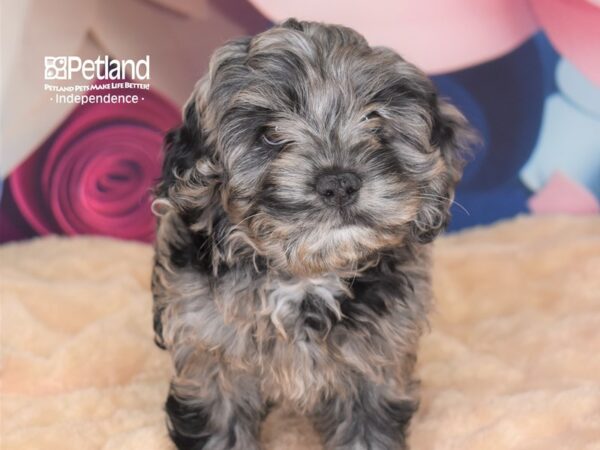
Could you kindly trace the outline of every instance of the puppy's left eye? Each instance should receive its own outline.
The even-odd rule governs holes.
[[[277,127],[272,129],[268,129],[263,132],[261,138],[264,143],[270,147],[279,150],[288,142],[277,135],[278,131],[279,131]]]

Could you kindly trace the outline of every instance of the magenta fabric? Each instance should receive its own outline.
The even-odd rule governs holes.
[[[14,201],[26,222],[39,234],[96,234],[151,242],[154,231],[154,222],[150,208],[152,186],[160,175],[162,160],[161,146],[164,134],[180,122],[179,110],[155,92],[119,89],[115,94],[135,94],[145,99],[136,104],[88,104],[80,106],[69,116],[54,135],[12,173],[8,181]],[[101,91],[104,96],[109,91]]]

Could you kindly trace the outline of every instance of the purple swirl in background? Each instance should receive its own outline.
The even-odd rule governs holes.
[[[154,221],[150,208],[152,186],[160,174],[162,159],[161,147],[164,134],[180,122],[180,114],[177,108],[155,92],[130,89],[116,91],[98,91],[102,94],[137,95],[141,100],[136,104],[88,104],[79,106],[43,145],[11,173],[7,181],[1,215],[2,226],[0,240],[7,241],[38,234],[92,234],[151,242],[154,231]]]

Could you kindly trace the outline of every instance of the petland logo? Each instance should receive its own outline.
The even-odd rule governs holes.
[[[95,59],[87,59],[83,60],[77,56],[45,56],[45,80],[71,80],[74,74],[80,73],[85,80],[121,80],[128,78],[141,81],[150,79],[150,58],[148,54],[144,59],[135,61],[130,59],[126,60],[119,60],[111,59],[106,54],[104,57],[99,56]]]
[[[99,56],[95,59],[82,59],[77,56],[44,56],[45,69],[44,73],[45,77],[44,90],[51,93],[50,101],[60,104],[97,104],[101,103],[120,104],[130,103],[135,104],[145,100],[144,93],[150,89],[150,56],[136,61],[131,59],[121,60],[116,60],[106,56]]]

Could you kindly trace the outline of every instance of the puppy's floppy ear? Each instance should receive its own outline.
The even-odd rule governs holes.
[[[197,95],[193,95],[185,106],[182,126],[172,130],[166,135],[164,143],[164,158],[161,179],[154,190],[156,198],[152,206],[153,212],[160,217],[173,209],[180,213],[187,213],[191,211],[207,207],[219,183],[219,171],[214,161],[213,149],[208,145],[205,133],[202,128],[202,120],[198,108]]]
[[[469,152],[469,148],[477,139],[474,132],[463,115],[456,107],[444,100],[437,98],[435,102],[431,138],[431,146],[439,149],[444,160],[447,166],[448,174],[455,185],[460,180]]]
[[[156,195],[159,197],[167,197],[169,188],[175,185],[178,179],[182,177],[184,173],[193,167],[196,161],[202,157],[204,144],[197,110],[194,101],[190,100],[184,108],[183,122],[181,126],[168,132],[164,141],[164,157],[161,180],[156,188]]]
[[[204,215],[210,222],[209,212],[218,200],[218,193],[222,185],[223,173],[221,156],[217,147],[219,125],[231,99],[241,84],[248,69],[246,64],[251,38],[243,37],[229,42],[217,50],[211,58],[208,72],[197,84],[194,92],[184,109],[183,125],[168,134],[165,140],[165,155],[161,180],[154,191],[157,197],[153,204],[153,211],[158,215],[164,215],[168,210],[175,209],[185,219],[196,221],[199,215]]]
[[[438,155],[439,159],[431,179],[421,192],[424,198],[421,209],[416,219],[413,223],[413,232],[420,243],[430,243],[447,225],[450,219],[450,207],[454,198],[455,187],[462,175],[470,147],[477,139],[464,116],[454,106],[435,95],[432,100],[432,123],[430,141],[434,154]]]

